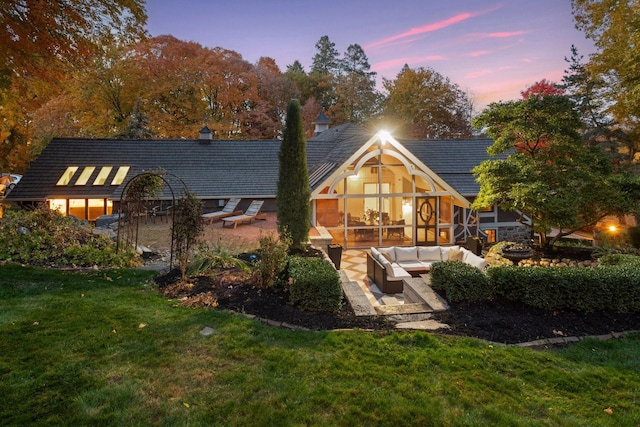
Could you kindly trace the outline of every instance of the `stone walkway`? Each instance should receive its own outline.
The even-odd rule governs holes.
[[[437,322],[431,319],[435,305],[439,310],[442,306],[432,301],[426,301],[431,297],[425,297],[424,303],[405,303],[403,294],[383,294],[376,285],[369,280],[366,270],[366,250],[356,249],[350,249],[343,252],[342,256],[340,273],[345,294],[357,316],[383,315],[396,322],[397,329],[415,329],[426,330],[447,329],[448,325]]]

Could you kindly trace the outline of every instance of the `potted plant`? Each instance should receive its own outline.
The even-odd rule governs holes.
[[[379,220],[379,212],[376,210],[371,209],[367,209],[364,214],[364,218],[369,224],[373,224],[378,222]]]

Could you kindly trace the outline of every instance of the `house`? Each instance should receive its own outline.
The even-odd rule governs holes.
[[[443,140],[398,140],[386,132],[371,133],[358,125],[348,123],[331,128],[322,120],[315,136],[307,140],[307,154],[311,191],[312,225],[330,234],[335,242],[348,248],[393,245],[450,245],[471,235],[480,235],[489,241],[520,240],[528,235],[528,230],[516,221],[517,216],[489,207],[481,212],[471,211],[470,205],[480,188],[470,170],[488,157],[486,150],[492,141],[487,139]],[[69,215],[94,221],[98,216],[117,212],[123,188],[132,177],[145,172],[164,170],[169,184],[154,203],[169,206],[177,195],[187,190],[203,200],[207,211],[219,209],[230,197],[242,197],[239,209],[245,209],[253,199],[265,200],[263,211],[275,211],[280,140],[240,141],[212,140],[204,128],[198,140],[133,140],[57,138],[51,141],[6,200],[23,205],[44,203]]]

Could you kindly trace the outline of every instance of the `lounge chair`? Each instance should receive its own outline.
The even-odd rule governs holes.
[[[240,215],[231,216],[221,219],[224,221],[222,226],[229,226],[233,225],[233,228],[236,228],[239,223],[250,222],[258,216],[264,202],[263,200],[254,200],[246,210],[244,214]]]
[[[225,205],[221,211],[211,212],[200,215],[202,219],[210,224],[220,219],[231,216],[239,215],[243,214],[241,210],[236,210],[236,208],[239,203],[241,199],[239,198],[230,198]]]

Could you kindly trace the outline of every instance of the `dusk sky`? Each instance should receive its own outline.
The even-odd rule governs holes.
[[[309,72],[317,41],[326,34],[341,54],[353,43],[362,46],[377,77],[378,87],[382,87],[382,77],[394,79],[405,63],[413,68],[429,66],[470,93],[478,110],[494,101],[518,99],[521,90],[542,79],[560,82],[567,65],[564,58],[569,56],[572,43],[586,59],[594,50],[592,42],[575,28],[569,0],[328,0],[319,1],[297,0],[147,0],[148,29],[152,36],[169,34],[184,41],[194,41],[208,47],[220,47],[238,52],[246,60],[254,64],[261,56],[273,57],[282,71],[297,59]]]

